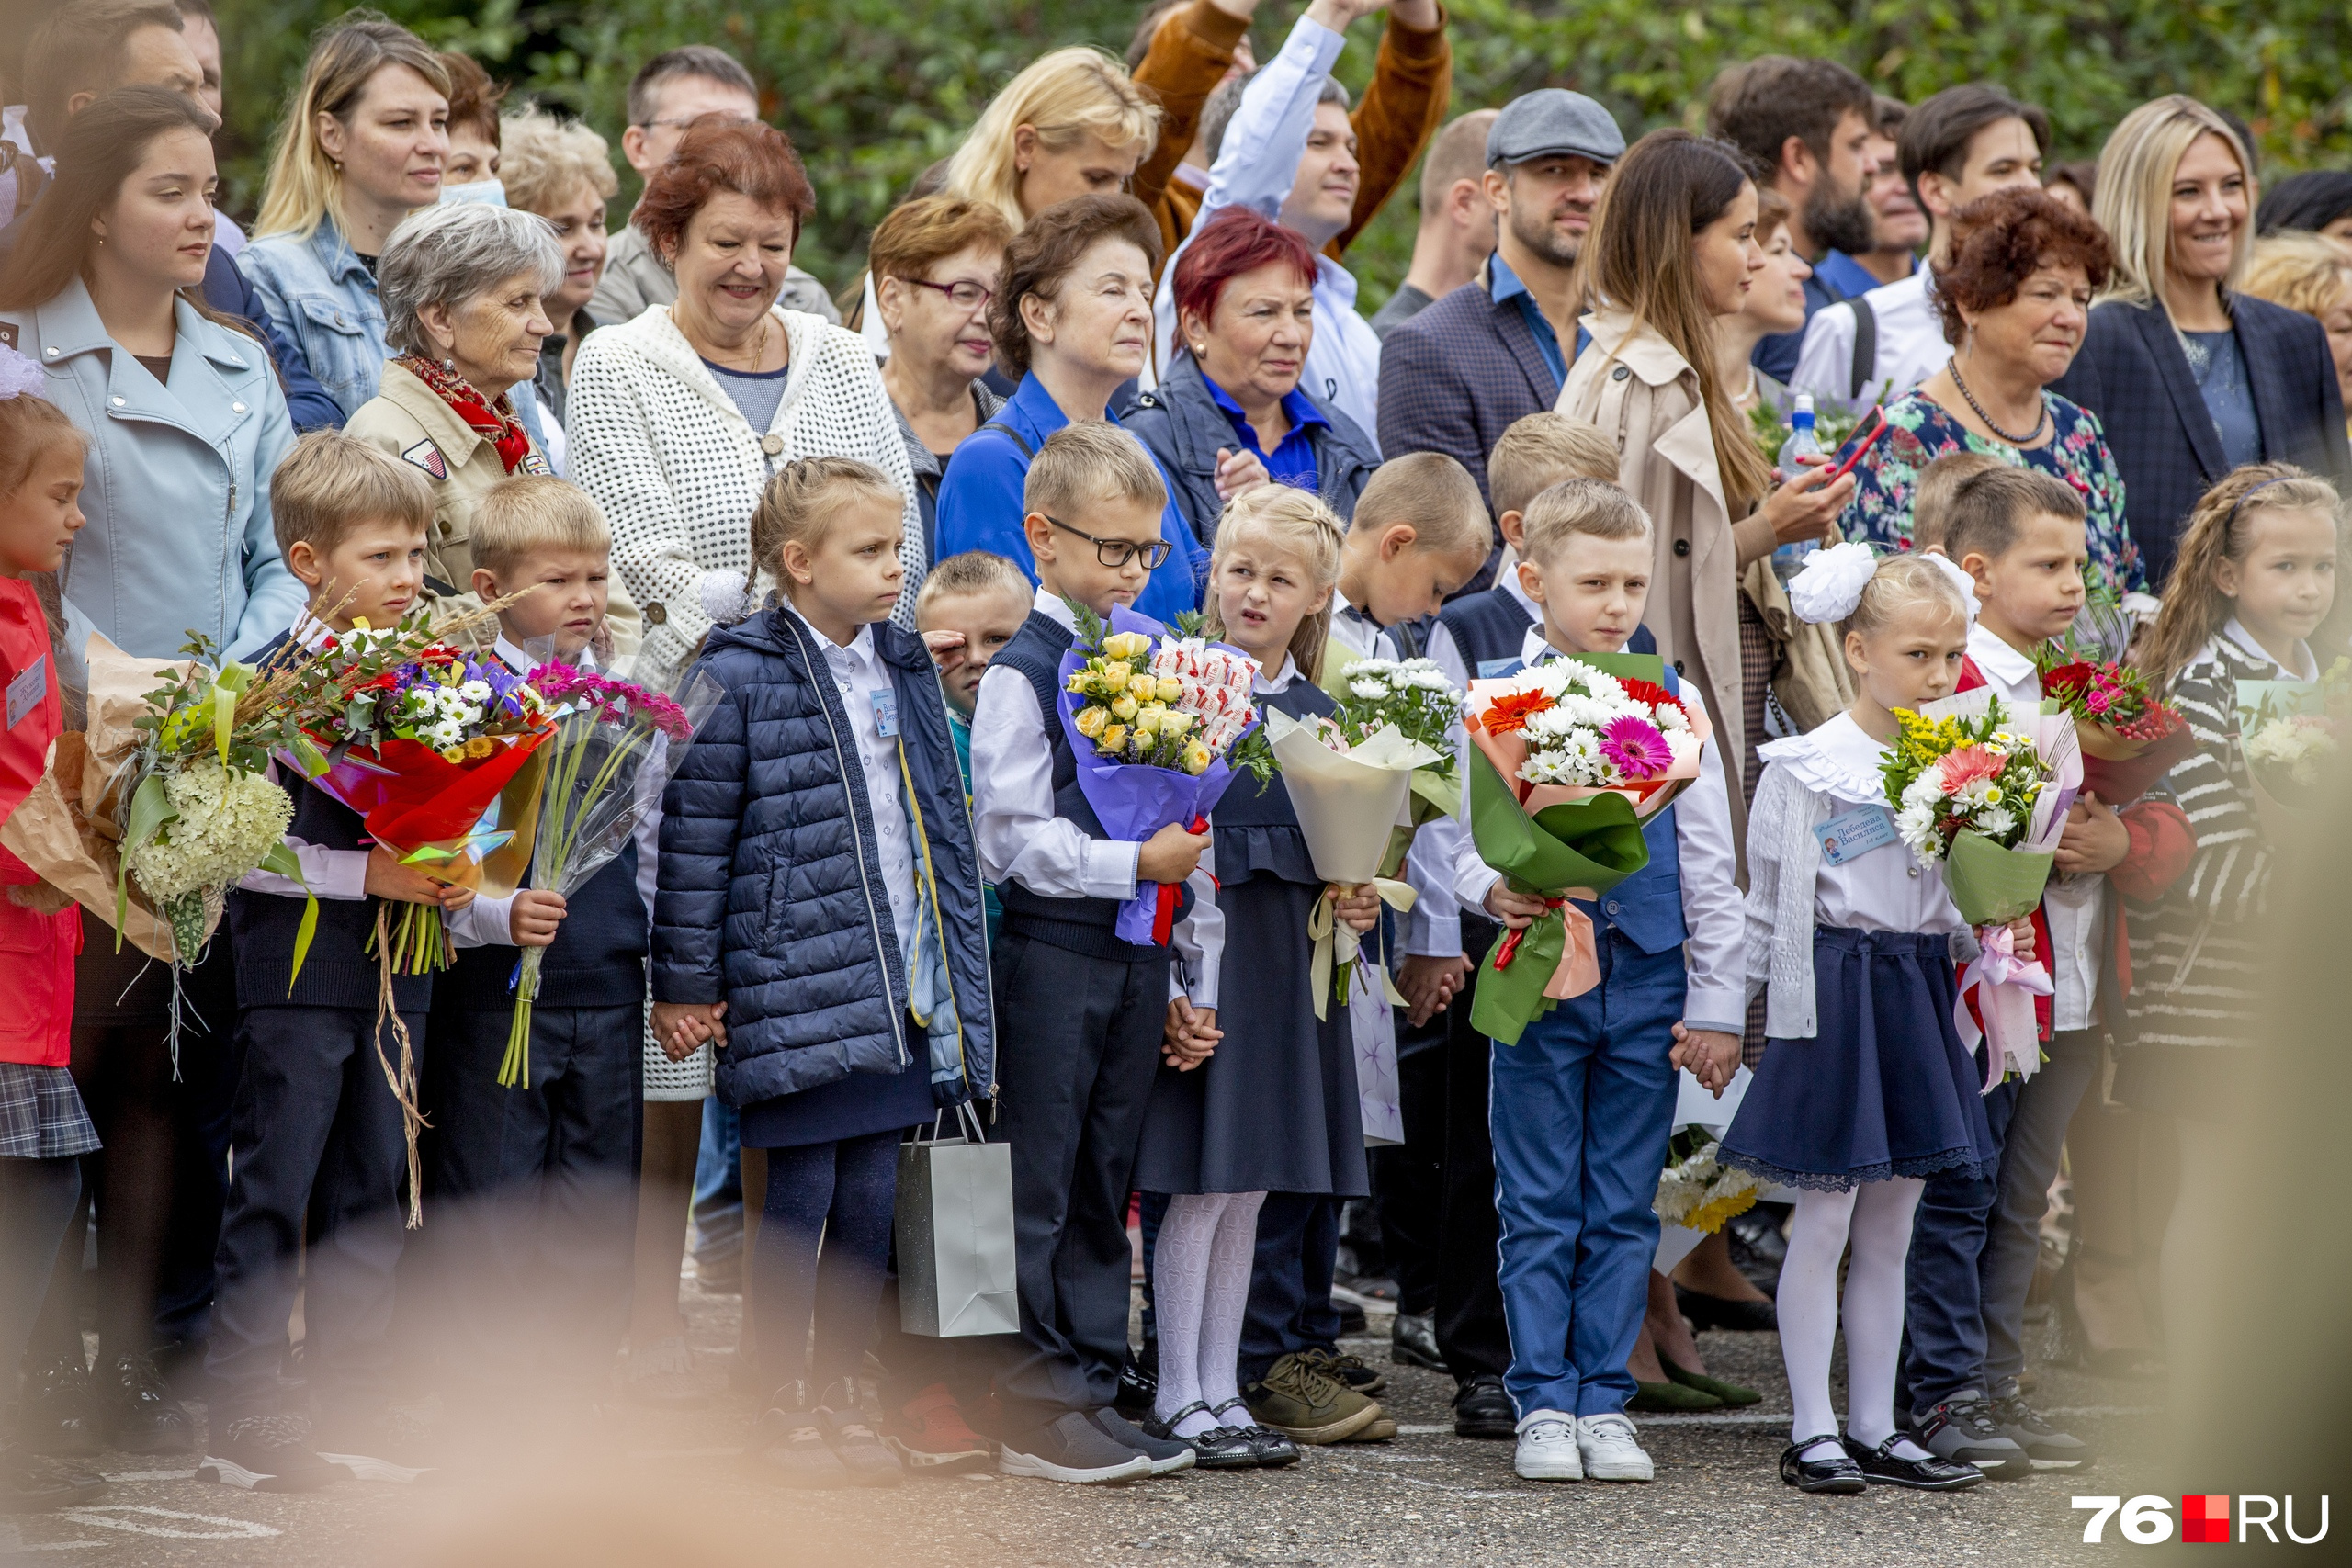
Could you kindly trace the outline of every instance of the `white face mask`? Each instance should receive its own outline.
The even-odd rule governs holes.
[[[495,178],[443,187],[439,199],[442,204],[472,203],[503,208],[508,205],[502,182]]]

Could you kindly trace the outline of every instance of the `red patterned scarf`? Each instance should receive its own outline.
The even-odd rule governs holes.
[[[493,445],[507,473],[512,474],[521,468],[531,449],[529,436],[514,414],[511,398],[503,393],[493,406],[474,387],[440,364],[413,354],[403,354],[393,360],[432,389],[464,423]]]

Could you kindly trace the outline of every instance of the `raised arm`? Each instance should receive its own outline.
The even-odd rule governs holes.
[[[1336,259],[1366,229],[1412,170],[1425,145],[1443,121],[1450,100],[1452,59],[1443,10],[1437,0],[1396,0],[1376,55],[1374,77],[1351,118],[1357,137],[1360,182],[1351,220],[1328,249]]]
[[[1258,0],[1193,0],[1170,11],[1159,24],[1146,56],[1134,73],[1134,81],[1156,94],[1164,114],[1157,144],[1131,178],[1131,194],[1157,213],[1173,172],[1192,147],[1204,101],[1222,81],[1253,17]]]

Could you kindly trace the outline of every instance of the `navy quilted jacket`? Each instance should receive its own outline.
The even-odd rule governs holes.
[[[718,682],[726,695],[704,724],[665,794],[652,943],[654,998],[667,1002],[727,1001],[728,1047],[718,1055],[718,1089],[728,1104],[742,1105],[842,1079],[851,1072],[896,1073],[926,1044],[908,1021],[906,964],[899,949],[854,737],[815,637],[783,609],[770,608],[735,627],[714,629],[695,667]],[[975,838],[942,695],[922,643],[886,623],[873,627],[880,660],[891,670],[905,758],[937,883],[954,991],[963,1022],[965,1084],[936,1086],[956,1099],[989,1097],[994,1077],[990,989]]]

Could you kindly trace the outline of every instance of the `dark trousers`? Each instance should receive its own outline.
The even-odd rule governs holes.
[[[999,1116],[989,1135],[1011,1145],[1022,1331],[1018,1339],[1003,1339],[996,1379],[1009,1432],[1027,1431],[1069,1411],[1088,1411],[1112,1404],[1125,1357],[1132,1258],[1125,1224],[1131,1177],[1166,1015],[1169,967],[1166,956],[1131,962],[1071,953],[1008,930],[997,952]]]
[[[636,1182],[642,1114],[642,1008],[638,1006],[574,1009],[540,1005],[534,1009],[527,1083],[506,1089],[496,1084],[513,1018],[511,1010],[440,1010],[433,1017],[433,1050],[426,1082],[426,1179],[435,1213],[424,1242],[433,1255],[432,1275],[446,1293],[445,1330],[457,1389],[495,1398],[494,1387],[538,1361],[549,1373],[578,1382],[601,1382],[627,1326],[633,1280]]]
[[[776,1389],[806,1377],[811,1401],[837,1380],[857,1377],[873,1331],[890,1248],[899,1130],[834,1142],[768,1149],[766,1190],[752,1262],[758,1272],[752,1296],[763,1382]],[[814,1317],[814,1346],[803,1362]]]
[[[1322,1194],[1269,1193],[1260,1211],[1252,1272],[1238,1362],[1238,1377],[1244,1386],[1262,1379],[1280,1357],[1305,1349],[1336,1349],[1340,1320],[1331,1296],[1339,1239],[1340,1199]]]
[[[1418,1316],[1433,1311],[1440,1271],[1440,1239],[1442,1233],[1446,1122],[1446,1018],[1441,1014],[1417,1031],[1405,1026],[1399,1016],[1398,1074],[1404,1143],[1369,1153],[1370,1175],[1385,1262],[1399,1291],[1399,1312]]]
[[[297,1286],[304,1294],[306,1334],[303,1369],[314,1408],[326,1419],[366,1418],[382,1407],[390,1393],[389,1331],[405,1217],[400,1191],[406,1168],[403,1116],[378,1056],[375,1010],[261,1006],[244,1010],[237,1025],[245,1060],[232,1111],[232,1175],[216,1261],[219,1284],[207,1371],[221,1386],[215,1421],[274,1411]],[[418,1052],[425,1050],[425,1015],[402,1014]],[[306,1272],[298,1280],[306,1208],[312,1229]],[[384,1053],[398,1061],[388,1020]]]
[[[51,1158],[0,1157],[0,1403],[13,1404],[21,1362],[56,1258],[82,1193],[79,1160],[71,1156]]]
[[[1952,1169],[1928,1178],[1915,1218],[1905,1279],[1905,1346],[1895,1408],[1924,1412],[1965,1392],[1984,1393],[1986,1337],[1982,1273],[1988,1225],[1999,1191],[1998,1168],[1978,1175]],[[2013,1079],[1984,1097],[1984,1108],[1996,1150],[2003,1147],[2018,1105],[2019,1085]]]
[[[2071,1121],[2097,1071],[2101,1055],[2098,1030],[2054,1033],[2046,1049],[2049,1058],[2031,1079],[2020,1086],[2004,1145],[1996,1205],[1990,1219],[1981,1273],[1986,1338],[1984,1371],[1988,1393],[2002,1393],[2024,1370],[2024,1312],[2039,1254],[2040,1231]]]
[[[1499,1221],[1496,1205],[1494,1155],[1488,1116],[1491,1042],[1470,1025],[1472,988],[1467,987],[1454,998],[1445,1016],[1445,1105],[1442,1213],[1435,1299],[1435,1333],[1448,1369],[1458,1381],[1482,1375],[1502,1377],[1510,1366],[1510,1344],[1499,1284]],[[1470,931],[1475,918],[1464,914],[1464,952],[1482,955],[1491,944],[1492,922],[1475,941]]]

